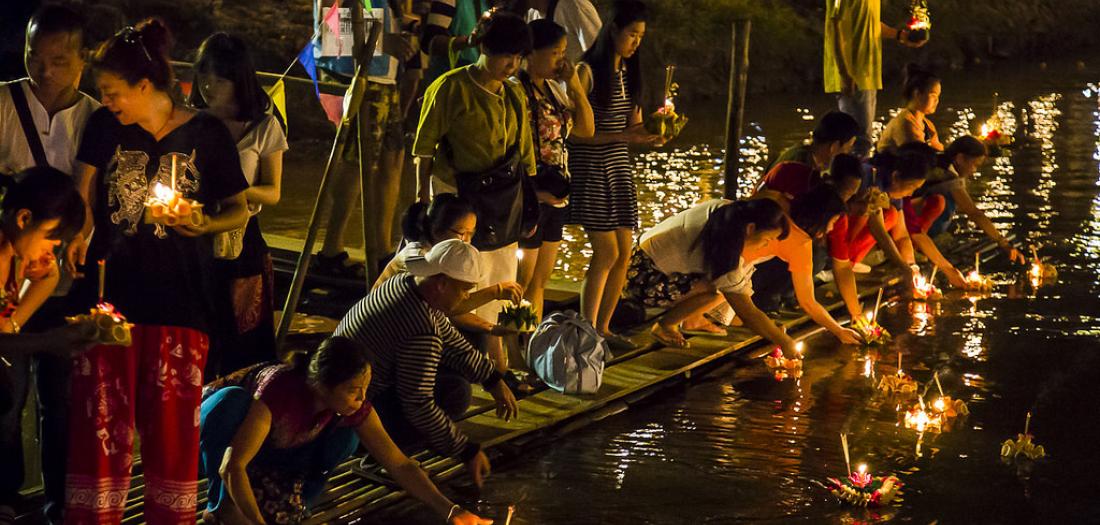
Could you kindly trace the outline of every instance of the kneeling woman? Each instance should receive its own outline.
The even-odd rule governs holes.
[[[297,354],[290,364],[257,365],[226,378],[203,402],[201,412],[201,440],[202,464],[208,478],[208,504],[203,520],[231,524],[298,523],[304,518],[308,504],[322,492],[329,471],[356,451],[359,441],[405,490],[430,506],[450,524],[486,524],[491,522],[462,509],[443,496],[416,462],[405,456],[389,437],[365,396],[372,373],[364,351],[348,338],[332,337],[324,341],[313,355]]]
[[[716,199],[702,203],[669,218],[655,226],[643,235],[628,272],[628,295],[640,299],[648,306],[661,307],[673,305],[653,328],[654,335],[662,342],[674,346],[686,346],[686,341],[679,329],[680,323],[704,312],[727,300],[746,326],[782,347],[788,356],[794,357],[794,341],[772,323],[751,301],[751,278],[754,260],[747,258],[745,252],[758,251],[788,234],[787,222],[782,208],[774,201],[762,199],[734,202]]]

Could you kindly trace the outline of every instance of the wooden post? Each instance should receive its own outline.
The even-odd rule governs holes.
[[[724,171],[725,197],[729,199],[736,199],[739,185],[739,170],[740,164],[739,149],[743,121],[749,62],[749,45],[751,26],[751,21],[747,19],[737,19],[731,26],[731,52],[728,97]]]
[[[364,93],[369,61],[382,28],[380,22],[370,21],[370,37],[358,39],[353,54],[356,59],[355,73],[346,96],[353,99],[345,102],[349,112],[338,125],[331,149],[321,177],[320,185],[308,225],[305,239],[296,266],[293,278],[276,333],[276,349],[281,353],[300,299],[319,229],[323,204],[328,197],[331,171],[338,158],[338,152],[342,151],[344,142],[347,138],[351,114],[363,115],[362,97]],[[365,36],[367,31],[361,9],[352,9],[354,21],[358,15],[359,23],[359,31],[355,37]],[[359,147],[361,153],[364,133],[358,135]],[[364,200],[368,188],[364,183]],[[363,56],[367,57],[365,62],[359,59]],[[357,45],[365,41],[365,46]],[[366,221],[366,209],[363,217]],[[368,257],[368,268],[371,261]],[[369,280],[366,287],[369,291]]]
[[[378,253],[378,230],[376,222],[382,219],[377,215],[381,205],[377,191],[370,182],[378,175],[373,173],[375,168],[381,169],[380,159],[364,154],[370,150],[370,136],[363,124],[371,119],[371,107],[366,104],[360,104],[356,120],[357,153],[361,186],[362,222],[364,243],[366,286],[368,291],[377,275],[379,259],[382,254]],[[362,71],[368,71],[382,27],[381,21],[371,20],[369,30],[361,8],[352,8],[353,45],[356,51],[354,55],[357,65],[361,66]]]

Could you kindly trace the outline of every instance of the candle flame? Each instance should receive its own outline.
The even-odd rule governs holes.
[[[803,352],[804,347],[804,343],[801,341],[799,341],[795,343],[795,351],[801,356]]]
[[[988,137],[991,131],[992,131],[989,125],[987,124],[982,124],[981,127],[980,136],[984,137]]]
[[[857,469],[860,474],[864,474],[865,473],[867,469],[867,465],[861,463],[858,467]]]
[[[157,182],[153,189],[153,191],[155,198],[166,203],[171,202],[176,193],[175,191],[159,182]]]
[[[939,412],[943,412],[946,408],[944,399],[942,397],[936,399],[933,404],[933,407]]]
[[[873,370],[873,363],[869,356],[865,361],[863,375],[866,377],[871,377]]]

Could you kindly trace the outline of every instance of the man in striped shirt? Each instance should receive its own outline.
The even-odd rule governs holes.
[[[437,244],[424,256],[409,257],[406,261],[408,272],[391,278],[356,304],[342,320],[334,334],[353,339],[365,348],[373,368],[373,378],[367,395],[389,433],[401,446],[424,440],[432,450],[442,455],[457,457],[465,463],[475,483],[479,486],[490,468],[488,459],[477,443],[472,442],[456,426],[453,419],[462,415],[470,405],[472,383],[480,383],[496,402],[498,416],[508,420],[517,414],[516,400],[487,356],[473,347],[451,324],[446,315],[464,300],[481,275],[481,258],[476,248],[460,240],[452,239]]]

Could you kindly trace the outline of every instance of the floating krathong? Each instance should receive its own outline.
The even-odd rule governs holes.
[[[841,433],[841,440],[848,472],[847,478],[828,478],[829,483],[827,487],[831,493],[843,502],[851,505],[863,507],[876,507],[888,505],[895,497],[901,484],[895,475],[874,476],[867,472],[867,464],[860,464],[855,472],[851,471],[846,435]]]
[[[968,289],[973,291],[986,292],[992,290],[994,284],[992,279],[980,273],[980,253],[975,253],[975,268],[964,277]]]
[[[899,351],[898,358],[898,368],[896,374],[887,374],[882,377],[877,388],[885,394],[896,394],[904,396],[908,396],[914,394],[917,388],[917,383],[911,376],[904,372],[901,366],[902,357]]]
[[[775,347],[771,353],[764,357],[765,363],[769,368],[798,369],[802,368],[802,353],[804,346],[803,342],[799,341],[795,343],[795,347],[798,357],[792,358],[784,357],[781,347]]]
[[[1058,270],[1054,265],[1042,262],[1037,253],[1036,249],[1033,246],[1032,251],[1033,257],[1028,276],[1033,287],[1037,288],[1044,284],[1050,284],[1056,282],[1058,278]]]
[[[507,304],[503,307],[498,317],[498,321],[501,325],[513,328],[522,333],[533,332],[537,327],[539,323],[539,319],[533,306],[528,300],[523,300],[519,305]]]
[[[1001,454],[1002,458],[1009,459],[1014,459],[1022,455],[1027,459],[1034,460],[1045,457],[1045,451],[1042,445],[1036,445],[1033,441],[1033,435],[1028,432],[1031,415],[1029,411],[1026,417],[1024,433],[1017,434],[1017,440],[1008,439],[1002,445]]]
[[[904,418],[904,424],[906,428],[919,432],[940,433],[944,423],[944,419],[942,415],[926,410],[922,401],[905,413]]]
[[[914,275],[913,280],[913,298],[917,300],[937,300],[942,299],[943,295],[939,288],[934,285],[934,278],[938,268],[934,267],[931,276],[927,279],[919,272]]]
[[[870,346],[880,346],[888,344],[892,338],[891,334],[877,323],[877,314],[880,308],[883,289],[880,287],[874,309],[863,314],[865,315],[853,317],[853,328],[857,330],[863,336],[864,344]]]
[[[688,121],[687,117],[677,113],[674,101],[679,86],[672,80],[675,68],[672,64],[666,67],[666,74],[664,90],[664,104],[647,117],[644,125],[646,130],[650,133],[661,136],[663,140],[668,141],[678,136]]]

